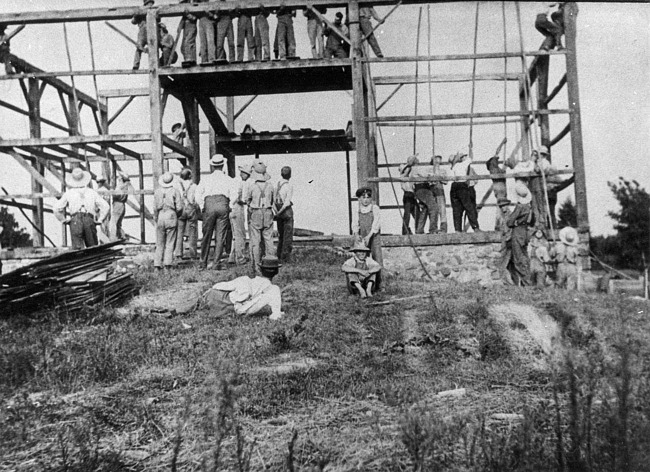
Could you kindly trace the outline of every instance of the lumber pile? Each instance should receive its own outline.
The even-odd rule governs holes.
[[[19,313],[27,314],[46,309],[59,309],[74,312],[90,307],[107,306],[121,302],[133,296],[137,290],[133,279],[130,273],[116,273],[112,266],[114,261],[123,257],[122,249],[115,247],[122,243],[117,241],[93,247],[68,252],[30,264],[0,277],[0,313],[5,316]]]

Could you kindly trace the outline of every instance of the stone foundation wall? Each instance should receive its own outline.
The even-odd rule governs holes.
[[[430,275],[435,279],[454,279],[464,283],[476,283],[485,286],[501,283],[497,267],[500,256],[499,249],[501,243],[482,243],[480,244],[467,244],[419,247],[415,248]],[[383,248],[384,268],[391,273],[408,278],[426,278],[425,273],[411,247],[390,247]]]

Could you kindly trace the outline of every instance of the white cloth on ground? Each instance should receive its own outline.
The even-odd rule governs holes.
[[[235,314],[246,314],[250,315],[260,312],[267,304],[271,309],[271,318],[276,319],[282,317],[281,306],[281,292],[279,287],[275,285],[267,278],[258,276],[251,278],[246,276],[242,276],[230,281],[216,283],[212,288],[218,290],[229,292],[229,299],[234,303]]]

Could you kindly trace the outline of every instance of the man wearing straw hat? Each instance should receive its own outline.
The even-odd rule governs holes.
[[[117,174],[117,181],[115,185],[115,190],[120,192],[113,195],[112,199],[111,224],[111,240],[115,241],[119,239],[125,239],[126,235],[122,228],[122,224],[126,210],[126,203],[130,195],[134,190],[129,177],[126,173],[120,171]]]
[[[577,290],[578,288],[578,244],[579,238],[576,229],[571,227],[564,227],[559,232],[559,242],[556,243],[551,250],[551,255],[557,263],[556,281],[556,285],[561,288],[565,288],[568,290]]]
[[[156,223],[156,246],[154,258],[154,266],[156,269],[169,268],[173,265],[173,256],[176,243],[177,234],[178,216],[183,212],[183,204],[181,194],[174,185],[174,176],[169,172],[165,172],[159,179],[159,186],[154,193],[154,219]]]
[[[95,190],[88,188],[91,178],[90,173],[79,168],[75,168],[71,173],[66,176],[66,184],[68,188],[60,199],[55,203],[53,208],[55,216],[58,220],[70,225],[70,231],[72,246],[75,250],[98,245],[96,225],[101,225],[107,217],[110,209],[108,204]],[[66,208],[71,215],[66,217],[65,212]]]
[[[268,182],[270,176],[267,172],[265,164],[259,160],[252,166],[251,183],[245,187],[243,199],[249,206],[249,224],[250,246],[255,274],[260,274],[260,266],[263,255],[275,257],[276,253],[272,238],[274,214],[275,187]]]
[[[511,213],[506,217],[506,224],[511,230],[510,246],[511,250],[512,264],[510,272],[515,285],[523,286],[530,285],[530,263],[527,252],[528,240],[528,228],[531,223],[532,219],[531,203],[532,197],[531,193],[523,182],[517,182],[515,185],[516,203],[515,207]]]
[[[451,184],[450,196],[454,226],[455,231],[459,233],[463,231],[463,215],[466,215],[474,232],[480,231],[479,227],[475,196],[475,192],[473,188],[475,181],[468,180],[464,181],[456,181]],[[449,158],[451,165],[451,173],[457,177],[467,177],[474,174],[471,166],[472,162],[467,153],[459,152]]]
[[[225,161],[223,156],[216,154],[210,160],[212,172],[209,176],[203,178],[196,189],[195,200],[203,212],[203,236],[201,244],[201,268],[207,268],[211,240],[214,232],[216,240],[215,244],[214,265],[217,270],[221,269],[218,263],[225,247],[229,223],[229,214],[237,199],[237,187],[236,182],[223,172]]]

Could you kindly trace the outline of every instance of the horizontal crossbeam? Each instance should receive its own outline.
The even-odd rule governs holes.
[[[373,79],[375,85],[392,85],[422,83],[444,83],[467,82],[471,82],[473,79],[477,81],[501,81],[505,80],[520,81],[520,74],[511,74],[493,73],[491,74],[478,74],[473,78],[471,74],[458,74],[436,75],[429,76],[424,74],[416,76],[411,75],[403,76],[375,76]]]
[[[20,194],[15,194],[1,196],[4,198],[23,199],[33,199],[56,198],[60,198],[63,193],[59,192],[57,193],[42,193]],[[97,191],[101,195],[153,195],[155,190],[149,189],[143,190],[136,190],[129,192],[124,192],[119,190],[101,191]]]
[[[401,56],[378,58],[371,58],[369,57],[361,59],[365,62],[372,63],[410,62],[444,61],[461,60],[488,59],[496,59],[521,57],[522,53],[510,52],[497,52],[495,53],[459,54],[443,55],[421,56]],[[552,51],[537,50],[525,52],[522,55],[529,56],[566,55],[566,50],[556,51]]]
[[[126,89],[121,89],[103,90],[99,92],[100,97],[109,98],[116,98],[136,96],[149,96],[149,89],[145,88],[128,88]]]
[[[389,122],[428,121],[446,120],[453,119],[478,118],[489,118],[515,116],[541,115],[560,114],[569,114],[571,110],[565,109],[558,109],[556,110],[513,111],[507,112],[487,112],[469,113],[451,114],[429,115],[422,115],[410,116],[406,115],[398,116],[371,117],[364,118],[368,122],[385,123]]]
[[[476,121],[470,124],[470,121],[458,122],[446,122],[436,123],[434,127],[452,127],[471,126],[494,125],[503,125],[505,120],[506,123],[521,124],[521,118],[507,118],[505,119],[500,119]],[[431,123],[421,122],[390,122],[388,123],[377,123],[377,126],[386,127],[431,127]]]
[[[69,71],[39,72],[27,72],[16,74],[4,75],[0,76],[0,80],[6,80],[32,78],[36,78],[43,79],[48,78],[65,77],[98,76],[132,75],[137,74],[144,75],[149,73],[149,69],[140,69],[136,70],[130,69],[111,69],[107,70],[89,70]]]
[[[30,12],[9,13],[0,15],[0,23],[15,24],[38,24],[129,19],[136,14],[144,14],[149,8],[129,7],[116,7],[114,8],[101,8]],[[155,8],[160,17],[166,17],[181,16],[186,11],[193,13],[198,13],[208,11],[221,11],[244,10],[257,7],[257,3],[252,3],[248,0],[240,0],[238,1],[215,1],[200,4],[194,3],[187,3],[172,5],[162,5]],[[333,8],[345,8],[350,4],[348,0],[280,0],[265,0],[263,3],[266,8],[273,9],[281,6],[292,7],[302,9],[309,5],[315,6],[320,5]],[[358,0],[358,4],[365,4],[377,6],[395,4],[395,0]],[[423,4],[430,3],[430,0],[403,0],[402,4]]]
[[[120,134],[116,135],[79,136],[40,138],[0,140],[0,149],[11,147],[21,147],[40,146],[45,147],[67,145],[94,144],[105,144],[107,145],[120,142],[139,142],[151,140],[151,134]]]

